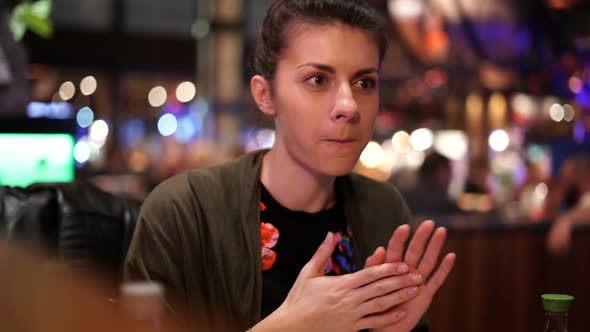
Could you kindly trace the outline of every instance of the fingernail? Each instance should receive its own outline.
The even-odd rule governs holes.
[[[413,287],[409,288],[407,292],[408,292],[408,295],[413,296],[418,292],[418,287]]]
[[[329,242],[332,238],[333,234],[332,232],[328,232],[324,241],[325,242]]]
[[[411,274],[410,277],[411,281],[417,283],[421,282],[422,280],[422,276],[419,274]]]
[[[402,264],[398,266],[397,271],[399,273],[406,273],[408,270],[408,266],[406,264]]]
[[[399,311],[397,315],[398,320],[399,319],[402,319],[406,317],[407,313],[404,311]]]

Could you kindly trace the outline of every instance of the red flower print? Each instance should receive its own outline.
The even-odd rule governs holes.
[[[277,255],[272,249],[276,244],[278,240],[279,236],[279,231],[273,224],[261,222],[261,244],[262,248],[261,252],[262,262],[262,267],[263,271],[270,269],[273,265],[276,259]]]
[[[276,259],[277,255],[274,251],[268,248],[264,247],[263,246],[261,251],[262,263],[262,270],[265,271],[271,268],[273,265]]]
[[[272,224],[268,223],[261,222],[261,243],[263,247],[271,248],[275,246],[277,242],[279,237],[279,233],[278,229],[274,226]]]

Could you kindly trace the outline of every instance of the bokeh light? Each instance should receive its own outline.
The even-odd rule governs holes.
[[[425,151],[432,147],[434,139],[434,136],[431,130],[427,128],[421,128],[412,132],[410,136],[410,142],[413,149],[417,151]]]
[[[97,80],[92,76],[88,76],[84,78],[83,78],[80,84],[80,90],[83,95],[88,96],[92,94],[96,91],[97,87]]]
[[[186,81],[188,82],[183,82],[179,84],[176,90],[176,97],[178,101],[186,103],[187,102],[191,101],[195,97],[196,93],[196,87],[194,83]]]
[[[58,92],[60,97],[63,101],[67,101],[73,98],[75,94],[76,90],[75,85],[70,81],[68,81],[63,83],[60,87]]]
[[[571,91],[575,93],[579,93],[582,89],[583,85],[583,81],[579,78],[575,76],[573,76],[569,79],[568,84],[568,85]]]
[[[515,114],[520,121],[524,121],[526,122],[534,118],[536,111],[536,106],[534,100],[529,96],[525,94],[521,93],[517,93],[512,97],[511,102],[511,106]]]
[[[393,135],[392,140],[392,144],[394,151],[401,154],[408,153],[411,149],[410,139],[410,135],[407,132],[403,131],[398,131]]]
[[[424,4],[422,1],[410,0],[388,0],[388,8],[391,15],[399,19],[414,19],[419,17],[424,11]]]
[[[89,159],[91,152],[91,150],[89,144],[85,141],[80,141],[75,144],[73,151],[73,155],[75,160],[79,163],[85,163]]]
[[[505,151],[508,147],[510,143],[510,139],[508,133],[504,130],[499,129],[501,130],[496,130],[491,133],[488,140],[489,145],[491,149],[497,152],[500,152]]]
[[[88,127],[93,123],[94,119],[94,114],[91,108],[89,107],[82,107],[78,112],[76,116],[76,119],[79,126],[83,128],[87,128]]]
[[[178,123],[176,117],[172,114],[168,113],[161,116],[158,122],[158,129],[159,133],[163,136],[169,136],[175,133],[177,129]]]
[[[148,101],[152,107],[159,107],[165,104],[165,103],[167,99],[167,93],[165,88],[161,86],[157,86],[157,87],[152,88],[148,94]]]
[[[568,104],[564,104],[563,106],[564,112],[564,120],[568,122],[570,122],[574,120],[575,116],[575,110],[572,106]]]
[[[545,199],[548,194],[548,188],[546,184],[544,183],[540,183],[536,185],[534,190],[534,194],[537,198],[541,200]]]
[[[194,139],[201,131],[203,126],[202,119],[199,112],[190,112],[190,113],[180,117],[177,119],[178,125],[175,136],[179,142],[183,143],[187,143]]]
[[[555,103],[550,107],[549,112],[550,117],[553,121],[558,122],[562,121],[564,118],[565,112],[563,106],[557,103]]]
[[[370,141],[367,145],[361,154],[360,159],[361,164],[368,168],[377,168],[382,164],[384,160],[383,153],[383,149],[380,144],[374,141]]]
[[[457,130],[444,130],[436,133],[434,141],[434,149],[439,153],[448,158],[452,160],[458,160],[462,158],[466,155],[468,146],[468,140],[466,135],[463,131]]]
[[[94,121],[90,127],[89,132],[89,137],[91,141],[96,142],[103,142],[105,141],[107,136],[108,136],[109,130],[108,124],[103,120],[96,120],[98,121]]]

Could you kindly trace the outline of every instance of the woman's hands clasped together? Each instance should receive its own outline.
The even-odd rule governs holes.
[[[448,254],[430,280],[429,277],[436,266],[439,254],[445,239],[445,230],[441,228],[435,231],[432,239],[428,241],[434,229],[434,222],[425,222],[418,229],[408,248],[406,255],[402,257],[405,245],[410,233],[410,228],[406,225],[399,227],[390,239],[387,250],[381,247],[367,260],[365,268],[354,273],[340,276],[324,276],[324,267],[331,256],[336,244],[333,235],[329,234],[309,262],[305,265],[283,304],[273,313],[254,327],[254,332],[260,332],[276,330],[287,331],[358,331],[364,329],[378,329],[382,331],[410,331],[418,322],[429,306],[435,293],[442,284],[451,270],[454,262],[454,254]]]
[[[431,221],[426,221],[418,227],[404,255],[404,246],[410,235],[410,228],[407,224],[400,226],[394,233],[389,242],[387,250],[380,248],[366,261],[365,268],[393,262],[404,262],[409,268],[410,272],[422,276],[424,283],[419,289],[418,295],[401,305],[389,309],[386,314],[394,316],[402,312],[406,313],[406,318],[395,323],[378,329],[379,332],[403,332],[410,331],[415,327],[430,305],[435,294],[442,285],[453,268],[455,257],[455,253],[450,253],[445,256],[437,270],[432,274],[436,267],[446,236],[446,229],[441,227],[435,230],[435,224]]]
[[[358,331],[364,329],[385,326],[404,318],[405,314],[401,311],[397,312],[379,313],[404,302],[416,296],[417,286],[422,281],[411,278],[408,266],[402,262],[385,263],[373,266],[350,274],[339,276],[324,276],[324,269],[337,243],[333,235],[329,233],[312,258],[303,268],[283,304],[267,318],[254,327],[253,331],[257,332],[268,331]]]

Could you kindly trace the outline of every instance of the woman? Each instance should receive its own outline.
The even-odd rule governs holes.
[[[426,246],[435,224],[427,221],[417,230],[404,258],[402,253],[410,232],[408,225],[410,214],[397,191],[390,186],[350,173],[371,135],[379,101],[377,81],[386,45],[382,26],[376,13],[361,0],[279,0],[268,10],[258,38],[254,61],[255,76],[251,80],[251,92],[260,110],[273,118],[276,128],[275,146],[270,150],[249,154],[231,163],[208,169],[192,171],[169,179],[156,188],[144,203],[126,263],[126,278],[159,280],[176,293],[186,305],[202,312],[215,324],[225,322],[244,330],[263,331],[353,331],[372,329],[383,331],[411,331],[417,324],[452,267],[455,255],[448,255],[430,280],[445,237],[445,229],[438,229]]]

